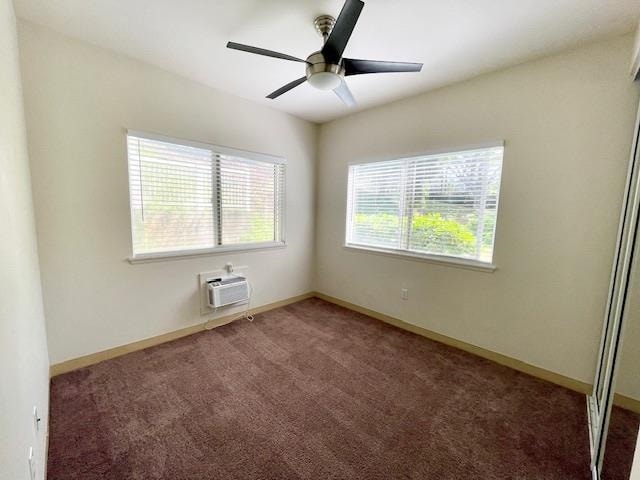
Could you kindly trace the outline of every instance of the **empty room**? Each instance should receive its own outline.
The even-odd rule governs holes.
[[[421,480],[640,480],[640,3],[636,0],[160,0],[0,0],[0,480]]]

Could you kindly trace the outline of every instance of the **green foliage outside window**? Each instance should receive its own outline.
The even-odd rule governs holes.
[[[466,255],[474,255],[476,246],[476,237],[469,227],[455,220],[447,219],[439,213],[427,213],[413,215],[411,234],[411,249],[427,252]],[[357,214],[355,220],[355,237],[357,241],[359,231],[364,232],[367,237],[373,236],[380,238],[387,236],[391,238],[396,237],[399,229],[400,216],[386,213],[376,213],[374,214]],[[445,252],[440,251],[444,243],[447,247]]]
[[[411,236],[412,249],[428,252],[467,255],[473,255],[476,248],[476,237],[468,227],[454,220],[444,219],[440,213],[430,213],[414,216],[412,225]],[[443,244],[446,250],[442,252]]]

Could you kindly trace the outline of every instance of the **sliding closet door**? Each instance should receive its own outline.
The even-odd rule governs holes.
[[[600,479],[607,434],[615,390],[615,382],[619,358],[621,351],[621,340],[625,318],[628,308],[630,277],[632,264],[637,256],[638,245],[638,219],[640,207],[640,108],[636,123],[621,217],[608,297],[593,393],[588,399],[589,428],[591,447],[591,468],[594,479]]]

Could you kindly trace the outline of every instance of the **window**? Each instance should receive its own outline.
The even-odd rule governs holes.
[[[393,252],[430,257],[455,257],[485,264],[492,262],[503,152],[503,146],[386,161],[353,165],[349,169],[349,183],[346,240],[347,246],[364,247]]]
[[[188,254],[231,248],[246,248],[282,245],[285,168],[284,161],[277,157],[176,140],[128,131],[128,155],[133,257],[163,256],[170,253]]]

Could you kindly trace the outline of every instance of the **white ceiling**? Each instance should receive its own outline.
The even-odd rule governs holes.
[[[228,40],[278,51],[304,58],[322,46],[312,22],[317,15],[326,13],[338,16],[343,0],[14,0],[17,16],[68,35],[149,63],[227,92],[262,103],[312,121],[322,122],[354,112],[343,105],[333,93],[317,91],[306,83],[275,100],[264,99],[265,95],[304,74],[304,64],[254,55],[224,48]],[[365,7],[345,52],[346,57],[381,60],[414,61],[425,63],[422,73],[363,75],[347,78],[360,110],[384,103],[580,44],[632,31],[640,14],[640,1],[629,0],[365,0]]]

